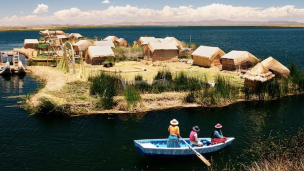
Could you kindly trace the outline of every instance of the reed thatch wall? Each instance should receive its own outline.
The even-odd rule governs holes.
[[[151,52],[151,57],[149,57],[153,60],[151,61],[178,61],[178,57],[179,51],[177,50],[155,50],[152,54]]]
[[[221,55],[219,53],[218,56],[217,54],[213,60],[212,60],[208,58],[203,57],[195,55],[192,55],[193,63],[195,65],[196,65],[209,68],[209,67],[213,67],[220,66],[221,64],[220,59]]]
[[[274,73],[276,77],[283,77],[287,78],[289,76],[290,72],[288,68],[283,65],[275,59],[272,57],[268,57],[268,58],[262,61],[261,63],[268,69],[273,73]]]
[[[254,64],[254,62],[248,61],[244,62],[239,65],[235,65],[234,60],[232,59],[222,59],[220,60],[222,65],[222,70],[227,70],[231,71],[240,70],[238,69],[245,70],[243,69],[247,70],[251,68]]]

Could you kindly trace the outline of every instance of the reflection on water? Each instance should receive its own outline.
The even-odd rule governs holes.
[[[23,92],[24,78],[25,78],[24,74],[23,76],[15,75],[11,75],[13,76],[0,76],[0,80],[1,90],[0,88],[1,93],[17,93],[22,94]]]

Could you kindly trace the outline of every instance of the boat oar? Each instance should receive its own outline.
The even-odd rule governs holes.
[[[186,144],[187,144],[190,149],[194,151],[198,158],[199,157],[207,166],[211,166],[210,162],[203,156],[194,149],[181,137],[180,137],[185,143]]]

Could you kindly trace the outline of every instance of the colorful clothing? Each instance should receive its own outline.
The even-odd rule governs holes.
[[[225,137],[221,138],[212,138],[211,141],[213,144],[224,143],[227,141],[227,138]]]
[[[195,131],[191,131],[189,136],[190,142],[192,145],[203,146],[203,144],[198,138],[197,132]]]
[[[179,142],[179,138],[177,136],[173,135],[170,134],[168,138],[167,145],[168,148],[179,148],[180,146]]]
[[[168,129],[168,130],[171,135],[178,136],[180,135],[179,127],[178,126],[174,126],[170,125]]]
[[[223,138],[223,135],[220,129],[218,132],[217,130],[215,130],[212,138]]]

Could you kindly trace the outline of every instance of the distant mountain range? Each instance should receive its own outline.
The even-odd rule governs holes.
[[[140,23],[126,22],[122,23],[112,24],[111,25],[133,25],[152,26],[263,26],[282,25],[304,25],[304,23],[302,23],[294,21],[270,21],[266,22],[252,21],[234,21],[221,19],[219,20],[211,20],[191,21],[181,21],[161,22],[144,22]]]

